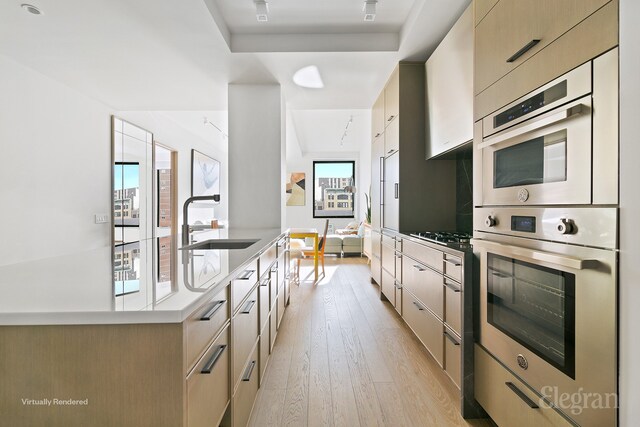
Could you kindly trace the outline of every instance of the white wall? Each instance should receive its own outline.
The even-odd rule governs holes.
[[[640,417],[640,365],[638,361],[640,353],[640,344],[638,328],[640,323],[640,266],[638,261],[640,254],[640,236],[638,222],[640,215],[640,192],[637,187],[640,182],[640,169],[637,164],[640,159],[640,108],[638,102],[640,98],[640,28],[637,21],[640,16],[640,3],[636,0],[620,0],[620,166],[620,262],[619,266],[620,338],[619,358],[620,362],[619,378],[620,404],[620,426],[636,426]]]
[[[272,84],[230,84],[228,95],[229,127],[229,223],[231,227],[246,228],[280,228],[282,224],[282,169],[282,100],[280,85]]]
[[[344,228],[349,222],[356,221],[360,221],[364,219],[364,202],[360,201],[364,199],[360,184],[362,182],[367,182],[370,178],[362,178],[361,156],[359,152],[322,152],[320,153],[310,153],[292,158],[287,158],[287,168],[286,173],[299,172],[303,172],[306,174],[305,181],[305,206],[286,206],[286,228],[309,227],[313,227],[319,230],[323,230],[325,222],[324,218],[313,218],[313,161],[328,160],[346,160],[355,161],[356,187],[359,193],[356,199],[355,214],[355,219],[330,218],[330,223],[335,229]]]
[[[109,214],[111,207],[111,139],[110,108],[0,54],[0,156],[2,163],[0,170],[0,198],[2,205],[0,212],[0,265],[51,257],[110,245],[111,231],[109,224],[95,224],[93,214]]]
[[[221,200],[219,204],[205,204],[206,208],[192,207],[189,212],[189,221],[192,225],[196,220],[206,224],[213,218],[228,220],[228,167],[227,140],[221,133],[214,129],[205,133],[197,133],[178,123],[173,118],[176,112],[146,112],[130,111],[114,113],[118,116],[153,133],[155,141],[178,152],[178,225],[182,225],[182,207],[185,200],[191,196],[191,149],[195,149],[221,162],[221,182],[220,186]],[[202,118],[207,113],[190,112],[198,126],[205,128]],[[181,121],[185,121],[183,112],[179,114]]]

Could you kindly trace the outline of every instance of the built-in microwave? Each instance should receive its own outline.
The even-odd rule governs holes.
[[[617,175],[618,154],[617,116],[617,48],[606,54],[573,70],[509,104],[485,118],[476,125],[475,144],[481,155],[475,165],[479,169],[481,200],[477,200],[481,206],[556,205],[597,205],[616,204],[618,200]]]

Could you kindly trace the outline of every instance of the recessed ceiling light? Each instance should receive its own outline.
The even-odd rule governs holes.
[[[267,22],[268,20],[268,4],[266,0],[253,0],[255,1],[256,9],[256,17],[258,22]]]
[[[310,65],[300,69],[294,74],[293,79],[294,83],[299,86],[307,88],[315,88],[313,89],[323,88],[324,86],[322,79],[320,75],[318,67],[314,65]]]
[[[28,12],[35,15],[42,15],[43,13],[38,7],[28,4],[21,4],[21,7]]]
[[[375,21],[376,13],[376,8],[377,0],[365,0],[364,3],[363,8],[363,12],[365,13],[364,17],[364,21],[371,22]]]

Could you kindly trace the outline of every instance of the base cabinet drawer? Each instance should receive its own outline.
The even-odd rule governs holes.
[[[428,247],[405,239],[403,241],[403,248],[402,252],[423,264],[428,266],[442,273],[443,267],[443,252]]]
[[[405,256],[402,263],[404,271],[402,276],[404,289],[412,293],[426,306],[441,319],[443,318],[444,292],[443,278],[442,274],[433,270],[426,266]]]
[[[285,308],[285,298],[284,285],[283,287],[279,289],[278,293],[277,302],[277,328],[279,329],[284,314]]]
[[[442,368],[443,365],[443,347],[444,343],[443,328],[443,322],[432,313],[413,295],[404,288],[402,293],[403,297],[403,317],[408,326],[409,326]]]
[[[382,269],[380,286],[381,294],[388,299],[391,304],[395,306],[395,280],[392,274],[391,274],[384,269]]]
[[[402,286],[400,283],[396,281],[395,288],[395,308],[398,313],[402,316]]]
[[[382,246],[382,251],[381,258],[382,268],[393,274],[395,273],[395,251],[394,247],[383,243]],[[383,235],[383,238],[387,237]]]
[[[234,352],[234,358],[233,385],[237,384],[241,376],[243,367],[258,337],[259,330],[258,325],[258,289],[256,288],[251,293],[249,297],[234,317],[233,322]]]
[[[274,345],[277,334],[277,303],[272,306],[270,317],[271,317],[270,323],[269,321],[270,327],[270,350],[273,350]]]
[[[259,382],[262,386],[263,381],[270,355],[271,350],[270,341],[270,316],[261,332],[259,339],[259,355],[260,375]]]
[[[461,311],[462,295],[461,285],[445,278],[445,310],[444,321],[458,336],[462,335],[461,331],[462,317]]]
[[[480,347],[475,345],[475,396],[478,401],[498,426],[503,427],[515,426],[522,427],[568,426],[571,425],[559,414],[545,404],[521,382]],[[531,405],[538,406],[532,409]]]
[[[189,427],[207,427],[219,424],[224,414],[230,399],[229,369],[230,365],[229,329],[228,326],[208,349],[187,378],[187,419]]]
[[[270,289],[272,285],[270,277],[267,273],[267,275],[261,278],[258,289],[259,293],[258,297],[259,303],[259,326],[261,330],[264,326],[268,317],[270,309]]]
[[[187,361],[188,369],[190,369],[220,330],[230,317],[228,298],[229,287],[227,286],[199,309],[185,321],[187,338],[186,341]]]
[[[241,379],[233,399],[233,427],[246,427],[248,423],[258,390],[259,385],[258,360],[258,344],[256,343],[251,356],[243,367]]]
[[[240,305],[246,296],[258,281],[258,265],[257,260],[253,260],[245,266],[244,270],[238,274],[232,282],[232,296],[233,314],[239,309]]]
[[[458,388],[459,390],[461,386],[461,339],[452,331],[449,328],[445,327],[444,336],[445,336],[444,347],[444,370]]]
[[[381,282],[381,262],[380,257],[374,254],[372,257],[371,262],[371,277],[379,286]]]

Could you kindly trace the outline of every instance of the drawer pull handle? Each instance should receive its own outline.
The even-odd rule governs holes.
[[[460,344],[453,336],[446,331],[445,332],[444,330],[443,335],[456,346],[459,346]]]
[[[395,283],[394,281],[394,285],[396,289],[402,289],[402,287],[401,283],[400,283],[396,281]]]
[[[227,345],[220,345],[209,360],[202,369],[201,372],[203,374],[210,374],[212,371],[215,365],[224,351],[227,347]]]
[[[392,121],[395,116],[396,115],[390,115],[388,119],[387,120],[388,122]]]
[[[413,301],[413,304],[419,309],[417,310],[423,311],[425,310],[424,307],[421,306],[417,301]]]
[[[399,183],[394,183],[395,192],[394,197],[396,199],[400,198],[399,197]]]
[[[255,270],[244,270],[237,278],[237,279],[242,280],[248,280],[255,272]]]
[[[251,300],[250,302],[249,300],[241,314],[249,314],[255,305],[256,304],[256,300]]]
[[[424,268],[419,265],[413,265],[414,268],[421,272],[426,270],[426,268]]]
[[[447,263],[457,267],[460,266],[461,266],[461,262],[458,261],[454,259],[446,259],[445,257],[444,261]]]
[[[265,279],[264,279],[260,282],[260,286],[263,287],[268,286],[271,279],[269,278]]]
[[[510,382],[505,382],[505,385],[508,387],[519,397],[531,408],[534,409],[538,409],[539,407],[538,405],[525,394],[520,390],[517,387],[517,386]]]
[[[242,379],[242,381],[250,381],[252,374],[256,364],[256,361],[252,361],[249,365]]]
[[[211,319],[220,308],[224,305],[226,301],[224,300],[218,300],[220,301],[216,301],[209,311],[206,312],[200,319],[200,321],[210,321]]]
[[[457,286],[456,285],[445,280],[444,284],[446,284],[444,285],[453,291],[453,292],[457,293],[461,292],[461,289]]]
[[[273,267],[270,271],[272,273],[277,273],[278,269],[278,267],[277,266]]]
[[[498,272],[498,271],[493,270],[492,269],[491,274],[499,278],[505,278],[509,277],[509,276],[503,273]]]
[[[506,62],[511,63],[515,61],[529,50],[539,43],[542,40],[538,39],[534,39],[529,42],[523,47],[506,60]]]

